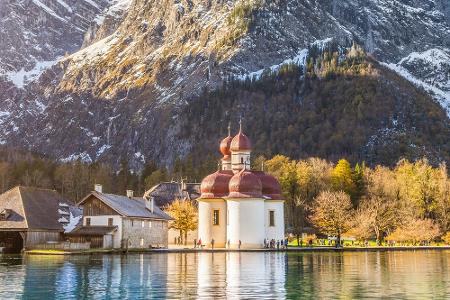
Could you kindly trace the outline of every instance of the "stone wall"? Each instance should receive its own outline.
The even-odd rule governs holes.
[[[122,239],[124,242],[128,242],[128,248],[138,248],[161,247],[168,247],[168,222],[159,220],[147,220],[135,218],[123,218],[122,222]],[[122,246],[126,248],[126,243]]]

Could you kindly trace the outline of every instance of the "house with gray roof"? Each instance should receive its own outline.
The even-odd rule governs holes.
[[[23,249],[33,248],[42,244],[58,242],[62,240],[64,232],[75,226],[77,222],[81,219],[81,211],[64,198],[54,190],[31,187],[17,186],[0,195],[0,247],[3,252],[19,252]]]
[[[168,222],[173,219],[160,209],[151,198],[134,197],[132,191],[127,191],[127,196],[103,193],[101,185],[96,185],[94,190],[77,204],[83,209],[83,217],[82,224],[66,235],[71,242],[91,242],[91,248],[156,248],[167,247],[168,241]]]
[[[177,199],[185,201],[191,201],[197,207],[197,201],[195,201],[200,195],[200,183],[188,183],[183,180],[179,182],[174,181],[170,182],[162,182],[154,186],[144,193],[144,197],[152,200],[160,207],[165,207],[169,205]],[[169,224],[169,229],[168,236],[169,244],[179,244],[182,239],[180,231],[170,227],[170,221]],[[186,237],[189,244],[194,242],[198,237],[197,229],[193,231],[189,231]]]

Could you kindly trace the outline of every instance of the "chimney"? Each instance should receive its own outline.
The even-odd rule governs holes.
[[[95,184],[94,186],[94,190],[99,193],[102,193],[102,185],[100,184]]]
[[[133,190],[127,190],[126,193],[127,197],[131,199],[132,197],[133,199],[133,194],[134,194]]]
[[[152,214],[154,211],[154,197],[152,196],[149,197],[151,198],[147,198],[145,202],[146,206],[146,208],[150,210]]]

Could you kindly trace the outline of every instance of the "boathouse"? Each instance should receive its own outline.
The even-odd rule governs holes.
[[[72,208],[76,209],[70,203],[54,190],[29,187],[18,186],[0,195],[0,248],[1,252],[11,252],[15,253],[19,252],[23,249],[29,249],[44,244],[60,242],[63,238],[63,234],[66,228],[72,227],[71,220],[74,220]]]
[[[153,199],[148,199],[141,197],[133,197],[133,191],[127,190],[127,196],[103,193],[101,185],[96,185],[94,190],[77,204],[83,208],[83,219],[82,224],[66,235],[70,241],[79,243],[90,242],[92,248],[166,248],[168,244],[168,222],[173,219],[161,210],[155,203]]]

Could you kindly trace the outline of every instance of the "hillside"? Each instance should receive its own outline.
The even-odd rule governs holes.
[[[11,55],[0,52],[2,59],[22,53],[25,58],[36,57],[33,81],[17,83],[9,74],[0,81],[0,143],[45,154],[59,160],[105,161],[117,166],[122,158],[127,158],[133,168],[138,169],[149,159],[171,166],[177,157],[187,158],[199,146],[196,137],[209,137],[214,144],[220,133],[209,131],[206,121],[211,114],[226,123],[237,115],[245,113],[259,152],[284,153],[294,156],[318,155],[333,159],[343,155],[355,160],[391,163],[401,156],[415,158],[426,154],[433,161],[448,160],[448,134],[450,107],[448,62],[450,43],[450,9],[446,1],[438,0],[416,1],[355,0],[347,1],[279,0],[275,1],[253,0],[190,0],[168,1],[120,0],[95,2],[96,9],[78,9],[87,21],[78,25],[71,16],[60,13],[61,0],[46,0],[44,4],[59,16],[35,6],[31,12],[47,16],[37,31],[67,36],[71,44],[58,47],[59,38],[41,41],[56,51],[43,51],[47,56],[30,53],[10,42]],[[370,55],[370,62],[378,74],[371,76],[336,74],[335,78],[300,76],[308,68],[307,61],[317,53],[338,47],[341,57],[354,41]],[[263,110],[276,134],[261,131],[265,121],[261,117],[253,119],[247,108],[243,112],[216,108],[222,105],[216,101],[223,93],[236,96],[235,102],[256,111]],[[15,22],[23,22],[22,32],[34,27],[21,9],[37,1],[22,0],[18,5],[9,4],[8,9],[16,15]],[[300,79],[274,77],[271,81],[263,76],[265,70],[280,71],[288,64],[298,65]],[[65,24],[73,24],[85,30],[83,34],[72,38],[63,31]],[[71,10],[91,4],[88,0],[68,0]],[[301,109],[292,106],[292,99],[303,100]],[[293,91],[279,91],[277,85],[288,85]],[[5,29],[2,34],[11,39],[15,31]],[[24,63],[17,62],[10,71],[18,72]],[[252,92],[246,91],[236,82],[243,82]],[[29,45],[37,49],[41,43],[37,40]],[[257,102],[254,97],[264,97],[264,102]],[[291,110],[297,111],[298,119],[291,115]],[[230,95],[223,103],[232,104]],[[279,102],[283,105],[267,105],[273,101]],[[335,99],[333,106],[328,103],[329,99]],[[10,17],[2,15],[2,23]],[[202,110],[194,109],[201,102]]]

